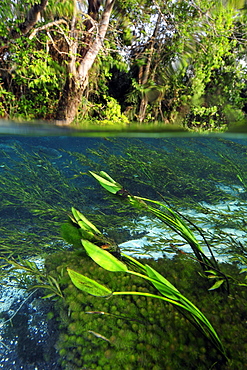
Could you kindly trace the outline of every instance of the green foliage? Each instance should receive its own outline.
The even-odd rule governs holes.
[[[38,245],[47,244],[59,238],[57,229],[67,216],[67,209],[73,204],[84,203],[83,207],[97,207],[98,215],[94,215],[91,222],[74,207],[65,228],[66,240],[77,249],[74,253],[63,249],[61,253],[46,255],[45,270],[38,271],[32,261],[7,259],[14,267],[11,274],[19,284],[25,287],[32,285],[45,289],[44,297],[60,297],[53,308],[58,325],[59,337],[56,347],[60,357],[61,367],[65,369],[98,368],[158,368],[208,369],[214,365],[224,370],[244,369],[246,361],[246,333],[245,329],[246,293],[245,267],[238,269],[235,265],[219,264],[219,272],[209,268],[204,274],[198,275],[198,261],[190,260],[188,255],[178,253],[172,260],[163,258],[156,262],[136,260],[120,253],[115,243],[93,225],[97,218],[107,232],[116,225],[115,234],[123,234],[128,214],[133,220],[133,211],[126,208],[120,209],[116,217],[113,211],[114,205],[120,198],[114,195],[119,192],[124,204],[131,197],[140,210],[148,214],[148,210],[174,227],[194,244],[197,240],[196,233],[180,214],[172,210],[177,207],[165,206],[159,201],[150,202],[147,198],[135,197],[124,190],[121,184],[132,191],[145,191],[145,195],[153,187],[168,196],[167,189],[173,188],[172,184],[179,185],[184,178],[189,180],[184,171],[190,170],[190,185],[199,174],[209,182],[229,184],[233,189],[236,184],[244,188],[247,182],[245,178],[246,156],[245,147],[232,141],[218,138],[213,146],[210,138],[194,138],[185,142],[177,138],[173,144],[171,139],[159,140],[158,147],[151,141],[108,139],[101,139],[102,145],[91,148],[87,156],[81,153],[71,153],[79,162],[59,158],[60,152],[41,147],[27,153],[17,145],[12,153],[5,152],[1,174],[4,214],[2,233],[6,252],[18,254],[18,244],[25,255],[29,255]],[[186,313],[188,306],[199,320],[208,319],[204,323],[208,329],[214,328],[223,344],[230,359],[226,366],[222,356],[210,347],[205,335],[198,338],[198,331],[189,323],[189,314],[185,317],[171,307],[176,307]],[[105,160],[107,171],[114,168],[113,178],[103,171],[98,178],[113,198],[113,205],[108,203],[90,183],[91,177],[84,177],[85,183],[83,189],[74,187],[76,181],[80,183],[88,168],[100,169]],[[239,204],[239,209],[224,215],[221,220],[215,212],[214,224],[220,228],[222,221],[227,228],[243,219],[243,210]],[[122,296],[113,294],[107,299],[91,296],[78,291],[71,283],[67,269],[76,279],[81,288],[81,274],[85,277],[83,284],[90,291],[97,288],[96,294],[105,294],[125,292]],[[100,268],[82,252],[81,238],[88,252],[107,267],[110,258],[110,266],[126,266],[133,274],[116,271],[113,278],[112,273]],[[216,228],[213,243],[229,243],[229,255],[235,256],[233,250],[237,250],[233,240],[228,239]],[[221,289],[222,275],[228,278],[232,293],[227,297]],[[183,187],[177,194],[180,207],[186,208],[187,204],[180,200]],[[235,260],[245,265],[247,260],[240,258],[241,244]],[[158,188],[167,177],[171,174],[169,186]],[[166,243],[165,236],[156,238],[163,248]],[[167,295],[167,302],[163,302],[156,290]],[[195,303],[203,317],[185,300]],[[15,226],[19,223],[22,234],[16,233]],[[69,165],[70,171],[66,178],[61,167],[67,170]],[[245,193],[238,193],[239,198],[246,197]],[[207,184],[201,183],[201,193]],[[20,220],[16,220],[17,213],[21,215]],[[207,210],[211,221],[212,212]],[[3,277],[10,273],[4,270]],[[61,166],[57,166],[58,156]],[[172,304],[167,304],[168,300],[173,300]],[[120,184],[112,179],[119,179]],[[100,281],[100,286],[93,284]],[[31,219],[34,225],[31,230]]]
[[[35,262],[25,259],[19,257],[18,260],[13,259],[7,260],[6,258],[5,262],[11,266],[8,273],[13,274],[12,279],[15,280],[20,288],[25,288],[29,290],[34,289],[41,288],[49,291],[43,298],[50,298],[56,296],[63,297],[61,289],[58,282],[54,277],[47,275],[45,271],[40,269]]]
[[[68,273],[73,283],[77,288],[90,294],[94,296],[100,296],[98,297],[108,296],[111,294],[111,290],[96,282],[96,281],[89,278],[80,274],[75,271],[68,269]]]
[[[32,146],[28,148],[20,146],[17,142],[13,142],[7,150],[1,150],[2,160],[2,164],[0,176],[1,211],[4,216],[2,220],[0,229],[1,231],[0,246],[1,254],[8,256],[32,256],[45,251],[62,248],[64,243],[60,239],[59,227],[67,220],[67,209],[71,207],[76,200],[83,203],[84,196],[78,186],[66,176],[65,172],[67,163],[59,151],[48,147],[40,146]]]
[[[168,226],[174,231],[181,236],[184,240],[188,242],[192,249],[197,259],[201,264],[204,270],[206,269],[206,265],[216,269],[218,268],[217,263],[213,255],[209,245],[207,245],[212,256],[213,260],[208,259],[202,249],[202,248],[192,232],[186,224],[178,214],[170,208],[160,202],[144,198],[133,196],[126,190],[122,187],[106,173],[102,171],[98,175],[90,171],[91,175],[109,192],[119,196],[121,198],[128,201],[131,205],[135,207],[149,212],[155,216]],[[149,205],[149,203],[152,203],[160,207],[159,208],[155,208]]]
[[[26,119],[41,118],[45,118],[50,116],[54,110],[58,99],[58,95],[63,83],[61,76],[64,72],[64,69],[56,62],[52,58],[45,50],[35,50],[35,44],[32,42],[27,42],[19,39],[15,46],[10,50],[14,55],[12,62],[16,67],[14,69],[12,74],[13,84],[17,85],[18,89],[22,89],[22,94],[16,103],[16,111],[12,113],[14,116]]]
[[[156,122],[180,125],[190,130],[201,131],[225,131],[229,125],[245,120],[245,91],[246,69],[241,61],[246,53],[246,13],[242,1],[230,1],[224,2],[199,0],[195,3],[183,1],[168,2],[144,0],[137,2],[132,0],[116,2],[102,52],[100,52],[89,74],[89,82],[81,101],[77,122],[82,125],[88,122],[97,126],[103,125],[120,127],[129,125],[131,121],[140,120],[145,123]],[[50,0],[41,15],[41,20],[34,25],[27,35],[13,40],[11,34],[18,32],[18,27],[25,19],[29,10],[35,2],[31,1],[4,2],[0,14],[1,59],[3,63],[0,79],[1,90],[0,111],[1,116],[22,119],[54,119],[66,79],[71,73],[72,60],[76,60],[72,74],[75,78],[78,67],[85,55],[85,16],[73,0],[65,1]],[[76,51],[72,52],[72,45],[78,44]],[[73,29],[76,26],[76,37]]]
[[[230,360],[226,365],[223,359],[214,348],[209,348],[209,343],[203,336],[199,338],[197,330],[170,305],[159,299],[155,299],[145,296],[148,292],[155,295],[157,291],[149,284],[135,275],[125,274],[115,272],[112,279],[112,273],[99,267],[90,259],[79,259],[77,253],[64,251],[46,257],[46,269],[53,277],[58,277],[58,271],[70,269],[93,280],[99,281],[113,291],[129,292],[138,290],[143,296],[133,295],[113,296],[109,299],[97,297],[81,292],[72,284],[67,273],[62,278],[64,301],[57,301],[54,308],[58,321],[60,334],[56,347],[59,351],[61,367],[65,369],[71,367],[76,370],[82,367],[98,368],[107,366],[111,369],[126,366],[137,368],[141,366],[145,368],[178,368],[189,369],[193,368],[203,370],[212,366],[217,366],[224,370],[228,370],[238,368],[243,370],[246,356],[245,339],[246,335],[243,319],[245,310],[246,290],[235,287],[228,301],[219,293],[208,293],[205,287],[205,281],[198,275],[195,262],[179,256],[171,260],[165,258],[157,261],[149,260],[137,260],[142,264],[147,264],[164,276],[169,271],[169,279],[173,284],[178,285],[183,294],[192,301],[196,301],[198,307],[213,325],[226,349]],[[222,265],[226,273],[238,276],[240,271],[232,265]],[[90,348],[95,356],[86,356]]]
[[[11,92],[6,91],[0,83],[0,117],[6,118],[5,117],[7,116],[8,118],[8,114],[11,116],[13,108],[14,110],[15,108],[15,97],[13,93]],[[8,112],[10,113],[6,113]]]
[[[66,223],[62,224],[61,229],[61,235],[65,241],[72,245],[73,245],[74,248],[77,249],[81,248],[81,238],[82,236],[79,228],[75,228],[71,221]]]
[[[117,101],[114,98],[106,96],[106,95],[102,97],[106,100],[106,106],[101,106],[101,112],[99,111],[101,118],[102,119],[96,120],[96,123],[102,126],[103,125],[109,125],[107,126],[118,125],[125,126],[130,123],[129,122],[128,118],[122,113],[121,112],[121,107]]]
[[[236,200],[236,195],[228,194],[217,187],[221,182],[234,190],[235,185],[245,189],[247,182],[246,147],[230,140],[205,138],[161,139],[157,141],[119,138],[107,138],[107,140],[98,140],[94,147],[89,148],[86,154],[79,152],[67,152],[55,150],[46,146],[21,146],[14,142],[5,149],[1,146],[2,164],[0,175],[1,212],[4,216],[2,220],[0,244],[1,254],[28,256],[64,247],[59,234],[61,224],[67,219],[68,210],[75,204],[80,204],[86,216],[109,230],[110,234],[118,242],[122,242],[131,236],[129,230],[137,230],[140,216],[149,214],[143,209],[135,210],[129,203],[123,202],[120,210],[118,197],[103,197],[99,189],[91,177],[84,174],[90,169],[98,171],[103,168],[115,178],[134,195],[140,192],[147,198],[161,201],[160,194],[165,198],[169,208],[179,210],[186,208],[201,211],[210,222],[210,212],[203,205],[203,201],[216,205],[221,200]],[[235,245],[233,240],[229,241],[221,229],[227,227],[238,228],[243,222],[244,208],[239,206],[237,210],[224,213],[219,210],[215,219],[217,231],[214,236],[213,245]],[[82,236],[71,220],[68,224],[62,226],[64,239],[82,251],[81,241]],[[165,237],[166,227],[164,223],[164,239],[156,238],[152,243],[159,250],[163,249],[163,243],[170,243]],[[91,207],[99,209],[98,213],[92,215]],[[240,200],[246,196],[244,192],[237,195]]]
[[[98,247],[89,241],[87,240],[82,240],[83,247],[84,247],[88,255],[100,266],[109,271],[118,272],[127,272],[127,266],[121,261],[115,257],[110,253],[101,248]]]
[[[217,334],[212,326],[203,314],[168,281],[156,271],[146,264],[145,266],[131,258],[131,263],[137,268],[141,267],[141,271],[145,271],[145,274],[136,273],[135,271],[129,270],[125,264],[110,253],[98,247],[87,241],[82,241],[83,244],[89,256],[99,265],[108,271],[121,272],[126,272],[140,277],[147,280],[155,286],[155,288],[163,295],[160,296],[148,293],[143,293],[138,291],[134,292],[121,292],[123,291],[113,292],[97,282],[73,271],[68,269],[69,276],[77,288],[95,296],[118,295],[124,295],[126,294],[144,296],[152,298],[162,299],[187,311],[188,317],[194,325],[198,327],[203,334],[211,340],[221,353],[226,356],[225,351]],[[127,259],[129,258],[125,255]]]
[[[73,17],[75,9],[74,8],[74,0],[61,0],[63,1],[55,0],[51,0],[53,1],[49,1],[47,6],[43,12],[43,14],[42,14],[46,20],[52,20],[55,18],[64,18],[69,20]]]
[[[132,69],[134,78],[132,83],[134,94],[139,94],[139,103],[135,103],[136,115],[141,105],[140,91],[145,92],[144,98],[148,103],[145,116],[145,120],[161,120],[167,123],[175,122],[194,130],[224,130],[229,123],[234,123],[243,119],[245,113],[240,112],[243,107],[241,95],[243,88],[242,82],[247,78],[245,70],[236,57],[244,44],[246,49],[246,42],[245,37],[238,41],[236,34],[239,24],[243,23],[244,12],[239,12],[230,1],[227,7],[222,6],[218,1],[207,2],[202,0],[196,3],[170,2],[164,5],[161,1],[156,3],[162,15],[155,35],[147,36],[145,43],[136,45],[134,51],[133,65]],[[154,37],[156,41],[155,52],[150,46]],[[226,106],[232,111],[231,116],[227,111]],[[134,65],[138,71],[138,80]],[[127,95],[130,102],[131,95]],[[147,78],[143,78],[146,72]]]

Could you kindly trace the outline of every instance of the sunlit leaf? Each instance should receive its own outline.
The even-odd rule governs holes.
[[[124,272],[128,271],[128,269],[126,265],[121,261],[117,259],[117,258],[107,251],[100,248],[95,245],[87,240],[82,240],[82,243],[86,251],[91,258],[100,266],[105,269],[109,271],[116,272]]]
[[[111,193],[115,194],[120,190],[122,189],[122,186],[116,182],[112,179],[109,177],[111,176],[107,175],[107,179],[104,177],[100,176],[95,173],[91,171],[89,171],[92,176],[99,182],[101,186],[105,188],[105,189]],[[101,171],[101,175],[103,173],[105,172]],[[109,181],[109,178],[112,180],[114,181]]]
[[[85,216],[80,212],[73,207],[72,208],[72,213],[76,221],[81,228],[84,229],[91,231],[92,230],[96,233],[100,234],[100,232]]]
[[[101,284],[100,284],[94,280],[87,277],[75,271],[68,268],[67,270],[70,277],[74,285],[79,289],[94,296],[107,296],[111,294],[111,290]]]
[[[173,291],[177,293],[179,293],[179,291],[165,278],[159,273],[151,267],[147,264],[145,265],[146,271],[149,277],[155,280],[161,284],[168,287],[171,291]],[[156,286],[154,282],[153,284]],[[159,290],[158,286],[157,289]]]

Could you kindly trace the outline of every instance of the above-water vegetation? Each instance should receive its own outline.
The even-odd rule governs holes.
[[[54,149],[44,145],[31,144],[27,141],[21,145],[17,140],[2,143],[3,164],[0,170],[2,220],[1,227],[1,276],[10,277],[20,286],[28,289],[40,289],[41,296],[49,300],[50,310],[47,316],[58,333],[55,344],[59,365],[63,370],[100,369],[146,370],[171,369],[221,369],[225,370],[244,369],[247,362],[246,306],[247,292],[246,272],[247,254],[245,244],[227,233],[226,229],[246,232],[246,146],[230,140],[205,138],[144,140],[107,138],[92,142],[86,149],[78,146],[78,151],[63,147]],[[160,251],[160,257],[156,259],[133,258],[120,244],[124,241],[144,235],[140,224],[157,226],[164,231],[153,237],[151,246],[146,246],[151,256],[154,251]],[[42,268],[32,257],[42,257],[44,261]],[[204,226],[209,222],[214,225],[210,234]],[[224,255],[224,262],[216,257]],[[190,251],[184,249],[185,244],[190,247]],[[98,182],[105,188],[101,189]]]
[[[46,0],[20,0],[16,1],[2,1],[0,12],[0,118],[19,120],[43,120],[85,128],[88,125],[97,129],[104,127],[124,128],[139,125],[145,129],[148,125],[158,125],[162,130],[174,125],[188,130],[197,131],[224,131],[230,126],[246,122],[247,100],[246,82],[247,16],[245,0],[198,0],[194,1],[178,0],[167,1],[157,0],[104,0],[68,1]]]

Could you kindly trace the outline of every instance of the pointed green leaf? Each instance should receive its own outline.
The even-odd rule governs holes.
[[[171,289],[178,293],[180,292],[174,287],[176,286],[173,285],[163,276],[151,267],[149,265],[145,264],[146,271],[149,277],[153,279],[157,280],[161,283],[162,283],[167,286]]]
[[[51,298],[57,295],[55,293],[51,293],[49,294],[48,294],[44,296],[42,296],[42,299],[46,299]]]
[[[109,181],[109,176],[107,177],[108,179],[105,179],[105,177],[100,176],[95,173],[91,171],[89,171],[92,176],[99,182],[101,186],[105,188],[105,189],[111,193],[115,194],[120,190],[122,189],[122,186],[113,180],[113,182],[111,181]]]
[[[101,233],[86,217],[81,213],[73,207],[72,208],[72,213],[76,221],[81,228],[84,229],[91,231],[92,230],[96,233],[100,234]]]
[[[247,272],[247,268],[244,268],[240,270],[240,273],[244,273]]]
[[[67,270],[70,277],[73,283],[77,288],[94,296],[101,296],[101,297],[110,295],[112,293],[111,290],[95,281],[95,280],[89,278],[75,271],[68,268]]]
[[[115,183],[117,182],[104,171],[100,171],[99,175],[109,181],[113,183]]]
[[[218,288],[223,284],[225,280],[223,279],[221,280],[216,281],[216,283],[210,288],[207,290],[214,290]]]
[[[177,289],[166,279],[156,271],[149,266],[145,264],[146,271],[148,275],[152,280],[151,282],[160,293],[165,296],[170,298],[171,299],[178,301],[183,297]]]
[[[207,270],[204,272],[208,273],[212,273],[211,274],[215,275],[214,278],[217,274],[217,272],[213,270]]]
[[[100,266],[105,269],[109,271],[118,272],[124,272],[128,271],[128,269],[126,265],[121,261],[117,259],[117,258],[107,251],[100,248],[95,245],[87,240],[82,240],[82,243],[86,251],[91,258]]]

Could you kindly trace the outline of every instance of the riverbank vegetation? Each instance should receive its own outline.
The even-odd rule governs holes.
[[[0,13],[0,117],[22,120],[40,119],[63,124],[74,124],[78,126],[88,124],[99,126],[106,125],[128,126],[138,122],[142,124],[159,123],[163,125],[174,124],[193,130],[225,130],[229,125],[244,122],[246,117],[246,66],[245,59],[247,42],[246,31],[246,12],[244,0],[178,1],[143,0],[137,4],[136,0],[122,1],[93,1],[83,2],[72,0],[60,2],[43,0],[37,1],[4,1]]]

